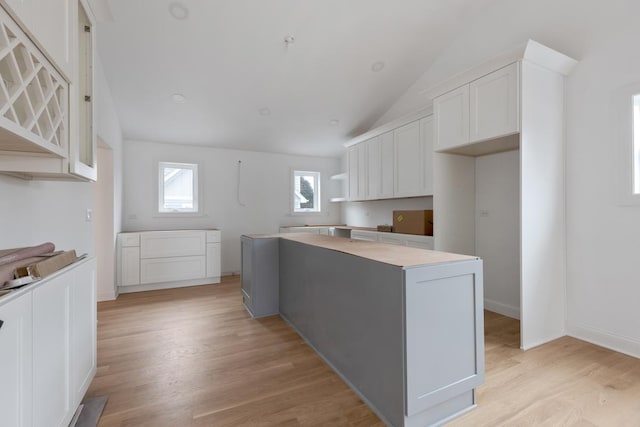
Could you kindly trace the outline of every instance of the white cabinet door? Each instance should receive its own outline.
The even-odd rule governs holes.
[[[70,295],[70,284],[69,275],[62,275],[52,279],[46,284],[37,288],[33,292],[33,426],[45,426],[58,427],[67,426],[73,413],[70,388],[70,356],[69,352]]]
[[[366,174],[366,159],[365,144],[363,143],[350,148],[348,152],[348,164],[349,168],[348,172],[349,180],[349,201],[356,201],[365,200]]]
[[[395,173],[394,186],[394,197],[405,197],[422,195],[423,187],[423,147],[420,137],[420,128],[419,121],[415,121],[394,130]]]
[[[407,246],[416,248],[434,250],[434,240],[433,236],[405,235],[404,239]]]
[[[121,280],[120,286],[136,285],[140,284],[140,247],[123,247],[121,250],[120,262],[121,264],[120,268]]]
[[[433,120],[433,115],[420,120],[420,135],[423,153],[423,189],[422,193],[425,195],[433,195],[433,181],[434,171],[433,166],[433,141],[434,137]]]
[[[74,57],[71,52],[72,35],[72,28],[71,24],[76,0],[5,0],[8,6],[21,23],[26,31],[54,62],[57,67],[70,79],[72,75],[72,64]]]
[[[28,427],[32,426],[32,298],[30,292],[0,307],[0,355],[0,426]]]
[[[206,256],[206,277],[219,277],[221,274],[221,243],[207,243]]]
[[[440,151],[468,144],[469,140],[469,84],[444,94],[434,99],[434,147],[435,151]]]
[[[72,409],[79,405],[93,378],[96,370],[96,335],[97,329],[96,306],[96,260],[93,259],[76,268],[72,272],[72,279],[70,290],[70,358],[72,403]]]
[[[469,138],[471,142],[475,142],[507,135],[517,133],[519,129],[518,70],[516,62],[512,64],[487,75],[470,83],[470,133]]]
[[[382,182],[381,155],[381,135],[364,142],[365,146],[367,169],[367,178],[365,192],[365,198],[369,200],[374,199],[378,199],[381,192]]]
[[[366,179],[365,198],[369,200],[378,199],[392,198],[394,189],[394,137],[393,130],[384,134],[371,139],[365,142],[366,174]]]

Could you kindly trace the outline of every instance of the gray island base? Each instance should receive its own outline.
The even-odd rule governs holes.
[[[326,236],[305,234],[242,236],[242,287],[245,306],[254,317],[280,314],[350,386],[388,426],[422,427],[441,424],[475,407],[474,389],[484,381],[484,359],[482,261],[475,257]]]

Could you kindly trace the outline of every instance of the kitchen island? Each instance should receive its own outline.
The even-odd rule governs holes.
[[[280,314],[389,426],[413,426],[439,425],[475,406],[474,388],[484,382],[484,357],[482,289],[482,261],[475,257],[319,235],[291,234],[242,236],[242,286],[245,305],[253,316]]]

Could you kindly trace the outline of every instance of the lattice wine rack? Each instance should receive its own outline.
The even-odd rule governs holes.
[[[68,125],[69,85],[8,14],[0,6],[0,125],[2,135],[0,142],[0,150],[50,153],[66,158],[69,133]]]

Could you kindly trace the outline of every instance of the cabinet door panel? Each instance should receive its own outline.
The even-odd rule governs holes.
[[[420,139],[420,129],[419,122],[415,121],[399,128],[394,130],[395,164],[394,197],[404,197],[422,195],[423,179],[423,160],[422,145]]]
[[[400,237],[394,236],[390,233],[380,233],[378,237],[378,241],[382,243],[397,245],[401,246],[405,246],[406,244],[405,240]]]
[[[72,395],[72,404],[74,408],[79,405],[93,378],[96,368],[96,329],[97,325],[96,312],[96,261],[92,260],[76,268],[72,275],[73,280],[70,290],[71,299],[70,304],[71,309],[70,313],[71,369]]]
[[[0,307],[0,319],[3,323],[0,330],[0,426],[8,426],[24,427],[32,425],[32,409],[31,404],[32,400],[32,300],[31,293],[20,297]]]
[[[466,85],[444,94],[434,99],[434,119],[435,151],[443,150],[468,144],[469,140],[469,85]]]
[[[420,136],[423,147],[423,192],[424,195],[433,195],[433,178],[434,174],[433,169],[433,141],[434,137],[433,116],[429,116],[420,120]]]
[[[69,275],[61,275],[33,291],[33,420],[34,426],[66,426],[70,420],[71,414],[69,334],[70,294]]]
[[[519,127],[518,100],[518,75],[517,62],[474,81],[470,85],[470,141],[473,142],[502,136],[518,132]]]
[[[364,142],[365,146],[367,169],[367,177],[365,195],[365,199],[375,199],[379,198],[381,192],[382,184],[381,153],[381,137],[379,136]]]
[[[381,148],[380,152],[381,156],[381,190],[378,198],[392,198],[394,194],[394,135],[393,131],[389,131],[381,136]]]
[[[119,285],[123,286],[140,284],[140,247],[125,247],[121,249],[121,282]]]
[[[221,265],[220,261],[221,255],[221,243],[208,243],[207,246],[206,274],[206,277],[219,277],[221,274]]]
[[[349,149],[347,154],[348,158],[348,174],[349,192],[348,197],[350,201],[358,200],[358,187],[359,189],[358,180],[358,173],[359,169],[358,158],[358,146]]]

